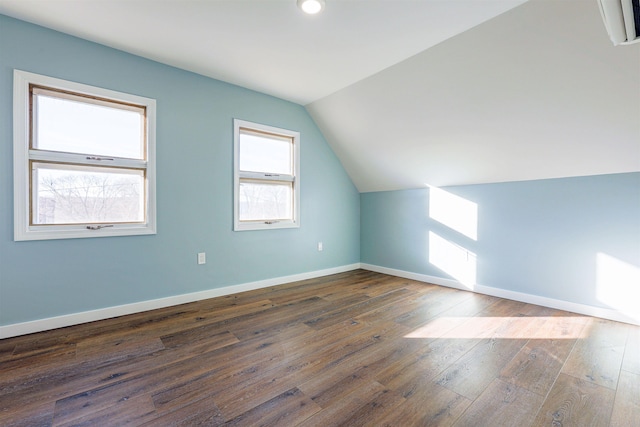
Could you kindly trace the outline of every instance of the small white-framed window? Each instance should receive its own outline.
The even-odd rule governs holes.
[[[249,122],[244,120],[234,119],[234,231],[259,230],[279,228],[292,228],[299,227],[300,221],[299,207],[300,195],[299,163],[300,141],[299,132]]]
[[[15,241],[156,234],[155,175],[155,100],[18,70],[14,70],[14,237]]]

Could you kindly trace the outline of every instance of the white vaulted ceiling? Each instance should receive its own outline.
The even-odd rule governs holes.
[[[330,94],[397,63],[526,1],[522,0],[330,0],[322,14],[313,16],[304,14],[296,7],[296,0],[0,0],[0,13],[21,19],[194,72],[272,95],[304,105]]]
[[[336,93],[310,104],[307,108],[362,192],[422,187],[426,184],[438,186],[527,180],[640,171],[640,44],[614,47],[608,39],[595,0],[531,0],[525,4]]]
[[[0,0],[0,13],[48,27],[141,56],[305,105],[361,192],[438,185],[507,181],[635,171],[640,170],[640,44],[613,48],[607,37],[594,0],[357,0],[328,0],[324,12],[316,16],[306,16],[297,9],[295,0]]]

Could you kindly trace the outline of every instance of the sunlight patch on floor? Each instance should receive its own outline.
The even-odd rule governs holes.
[[[489,338],[508,339],[575,339],[585,337],[585,326],[588,322],[588,318],[575,316],[541,317],[506,317],[444,317],[438,318],[404,336],[406,338],[422,338],[481,339]]]

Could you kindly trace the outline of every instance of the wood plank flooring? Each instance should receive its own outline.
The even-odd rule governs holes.
[[[422,283],[360,270],[0,341],[0,426],[222,426],[540,426],[640,426],[640,327]]]

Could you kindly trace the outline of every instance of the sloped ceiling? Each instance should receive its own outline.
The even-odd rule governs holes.
[[[521,4],[527,0],[328,0],[325,10],[319,15],[306,15],[297,8],[295,0],[0,0],[0,13],[40,25],[177,67],[305,105],[380,71]]]
[[[595,1],[547,1],[533,0],[525,4],[336,93],[308,105],[307,109],[318,124],[361,192],[422,187],[426,184],[439,186],[538,179],[640,171],[640,44],[614,47],[608,39]]]
[[[138,55],[305,105],[361,192],[443,185],[509,181],[636,171],[640,170],[640,45],[613,47],[606,35],[595,0],[473,0],[327,0],[326,10],[319,16],[303,16],[291,0],[0,0],[0,13],[32,22]]]

